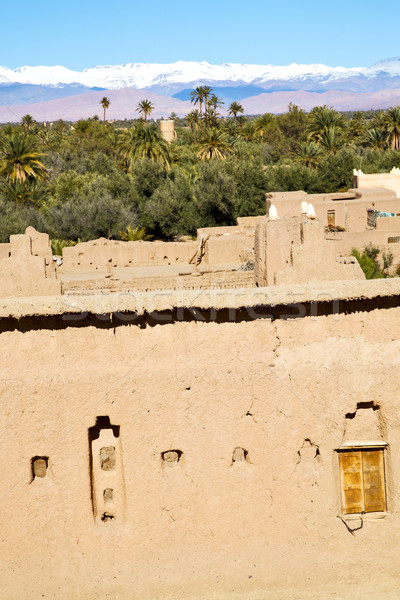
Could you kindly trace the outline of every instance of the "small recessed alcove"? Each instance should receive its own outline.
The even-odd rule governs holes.
[[[172,450],[165,451],[161,453],[161,457],[163,462],[171,466],[178,463],[181,459],[181,457],[183,453],[181,450],[174,449]]]
[[[49,458],[46,456],[36,456],[31,459],[32,481],[38,478],[43,478],[47,476],[48,462]]]
[[[233,452],[232,457],[232,463],[241,462],[247,461],[248,454],[247,450],[241,447],[236,447]]]

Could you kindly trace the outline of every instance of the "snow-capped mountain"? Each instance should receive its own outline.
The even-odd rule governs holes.
[[[190,110],[190,93],[197,85],[209,85],[227,107],[233,100],[242,102],[247,114],[283,111],[290,101],[306,108],[327,103],[341,110],[370,109],[385,108],[400,102],[400,57],[380,61],[369,67],[331,67],[321,64],[304,65],[295,63],[285,66],[237,64],[229,63],[214,65],[204,62],[190,62],[180,61],[170,64],[136,63],[112,66],[98,66],[80,71],[74,71],[62,66],[25,66],[12,70],[0,65],[0,106],[1,120],[16,120],[28,112],[39,120],[74,119],[95,114],[99,111],[99,102],[106,93],[112,103],[111,118],[134,118],[137,101],[146,97],[152,100],[157,108],[156,117],[167,116],[172,112],[182,116]]]
[[[74,71],[62,66],[25,66],[13,70],[0,66],[0,84],[27,84],[51,86],[63,86],[73,84],[79,84],[91,88],[118,89],[128,87],[139,89],[152,88],[166,94],[183,89],[193,83],[221,85],[238,85],[249,84],[267,88],[271,82],[291,82],[296,84],[296,89],[302,84],[322,85],[326,89],[335,86],[335,82],[350,79],[366,79],[371,80],[381,77],[400,77],[400,58],[396,58],[378,62],[371,67],[356,67],[352,68],[332,67],[320,64],[303,65],[294,63],[286,66],[258,65],[226,63],[221,65],[213,65],[206,62],[190,62],[180,61],[170,64],[134,63],[112,66],[98,66],[80,71]]]

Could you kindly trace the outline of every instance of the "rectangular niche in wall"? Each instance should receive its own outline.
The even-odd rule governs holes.
[[[109,417],[97,417],[96,425],[89,430],[90,464],[93,512],[96,521],[106,522],[118,519],[123,519],[125,511],[125,492],[120,435],[120,427],[111,424]]]
[[[36,456],[31,459],[32,471],[32,482],[37,478],[42,478],[46,477],[48,468],[48,460],[49,460],[47,456]]]
[[[338,450],[342,503],[342,510],[344,514],[349,514],[382,512],[386,512],[385,455],[384,457],[385,447],[370,448],[372,447],[354,447]]]

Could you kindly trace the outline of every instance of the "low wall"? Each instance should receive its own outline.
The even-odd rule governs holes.
[[[63,249],[63,265],[60,272],[69,271],[73,269],[81,270],[86,269],[102,269],[108,266],[113,267],[169,266],[181,264],[188,264],[198,249],[200,241],[184,242],[139,241],[125,242],[112,240],[100,239],[82,243]],[[239,264],[254,258],[253,248],[254,244],[254,235],[239,230],[227,233],[223,227],[223,234],[218,236],[212,233],[205,246],[205,253],[202,263],[208,265]],[[205,237],[209,236],[208,229],[199,230],[198,241],[202,231]]]
[[[399,199],[400,197],[400,168],[393,168],[390,173],[382,173],[366,174],[359,170],[354,170],[353,179],[353,185],[357,188],[361,187],[364,188],[382,188],[394,191]]]
[[[380,232],[397,232],[400,236],[400,216],[393,217],[377,217],[376,222],[376,230]]]
[[[364,248],[370,244],[378,247],[383,251],[392,253],[394,258],[393,264],[393,268],[397,267],[400,263],[400,230],[396,231],[389,231],[370,230],[358,232],[334,232],[326,234],[326,239],[335,241],[337,253],[344,255],[350,254],[353,247],[361,252]],[[390,220],[390,218],[380,219],[383,220]]]
[[[162,266],[180,263],[188,263],[198,247],[197,241],[189,242],[134,241],[124,242],[101,238],[96,240],[80,243],[72,247],[64,247],[63,252],[63,265],[62,270],[67,270],[79,268],[89,268],[96,269],[103,268],[108,265],[115,267],[142,266]]]

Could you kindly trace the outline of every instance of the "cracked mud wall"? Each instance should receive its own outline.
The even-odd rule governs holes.
[[[398,377],[400,352],[400,308],[310,318],[214,323],[187,322],[150,326],[75,326],[57,329],[33,329],[25,331],[7,330],[0,334],[0,350],[2,355],[0,448],[3,459],[0,483],[0,587],[6,600],[47,597],[54,599],[145,598],[192,598],[267,597],[265,592],[293,586],[307,591],[322,584],[347,585],[383,579],[398,590],[400,521],[398,491],[400,476],[400,425]],[[352,537],[338,518],[340,503],[336,449],[342,445],[347,414],[354,413],[359,402],[373,402],[381,408],[381,430],[389,443],[387,489],[391,513],[384,519],[366,522]],[[103,414],[119,427],[125,494],[123,515],[103,522],[93,518],[88,431]],[[46,477],[32,477],[32,458],[47,457]],[[164,460],[176,452],[180,460]],[[241,450],[245,460],[233,460]]]

